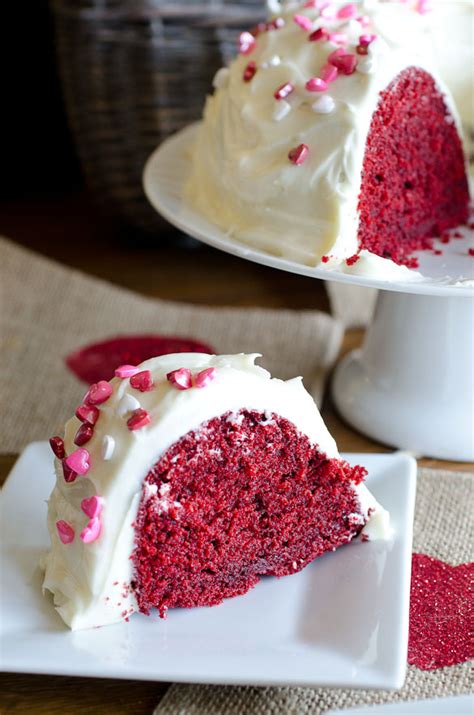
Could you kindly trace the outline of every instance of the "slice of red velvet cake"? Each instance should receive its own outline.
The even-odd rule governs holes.
[[[169,608],[216,605],[255,586],[263,575],[287,576],[301,570],[315,558],[346,543],[370,527],[372,534],[387,534],[388,516],[362,483],[366,472],[363,467],[352,467],[341,459],[316,407],[299,378],[284,382],[270,377],[268,372],[254,364],[255,355],[215,356],[200,354],[177,354],[154,358],[137,367],[122,366],[113,380],[92,385],[73,418],[66,425],[64,437],[50,440],[56,457],[57,482],[49,502],[48,524],[53,545],[45,560],[45,588],[53,592],[57,610],[71,628],[84,628],[115,622],[137,611],[148,614],[155,607],[163,617]]]

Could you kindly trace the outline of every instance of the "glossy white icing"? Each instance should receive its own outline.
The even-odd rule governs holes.
[[[79,477],[72,483],[65,483],[60,463],[56,462],[57,482],[49,500],[48,525],[51,537],[51,549],[44,560],[45,574],[44,587],[53,593],[58,612],[71,629],[86,628],[116,622],[130,615],[137,607],[130,585],[133,570],[130,559],[134,546],[134,522],[142,493],[143,482],[149,470],[172,444],[213,417],[248,409],[277,414],[289,420],[329,457],[338,457],[337,447],[324,424],[316,406],[299,378],[284,381],[272,378],[266,370],[254,364],[257,355],[212,356],[194,353],[162,356],[142,363],[141,370],[150,370],[154,383],[153,390],[142,393],[131,387],[129,378],[111,380],[113,391],[111,397],[100,406],[100,416],[95,426],[93,438],[85,445],[90,454],[90,469],[86,476]],[[102,496],[102,529],[100,538],[85,545],[78,536],[89,520],[81,508],[81,501],[94,495]],[[188,368],[194,373],[213,366],[217,375],[205,388],[177,389],[165,378],[168,372],[182,367]],[[151,423],[142,429],[130,431],[127,426],[128,413],[122,409],[128,398],[135,397],[151,417]],[[75,450],[74,437],[81,422],[75,416],[66,424],[64,440],[67,455]],[[73,543],[63,545],[58,536],[56,525],[57,520],[64,520],[74,528],[75,536]],[[364,511],[381,509],[365,487],[357,487]],[[159,495],[164,509],[167,494]]]

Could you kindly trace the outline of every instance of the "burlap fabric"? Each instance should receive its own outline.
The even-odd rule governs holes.
[[[332,710],[404,700],[415,700],[469,693],[472,686],[471,666],[468,662],[460,665],[427,672],[409,666],[405,685],[402,690],[394,692],[368,690],[316,688],[236,687],[189,685],[172,685],[155,711],[154,715],[320,715]],[[418,475],[417,499],[415,516],[414,549],[454,564],[473,561],[474,525],[472,518],[474,503],[474,475],[427,469],[420,469]]]
[[[317,401],[321,400],[325,376],[338,354],[343,330],[342,324],[322,312],[198,307],[146,298],[63,267],[0,237],[0,411],[2,415],[2,428],[0,432],[0,453],[18,452],[32,440],[45,439],[55,432],[73,412],[86,389],[66,367],[64,359],[70,352],[88,343],[121,334],[137,334],[146,332],[197,338],[209,343],[218,353],[260,352],[265,356],[260,362],[276,376],[284,378],[300,375]]]

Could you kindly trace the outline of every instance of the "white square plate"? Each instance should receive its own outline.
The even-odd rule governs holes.
[[[70,633],[54,610],[51,597],[42,597],[39,558],[48,545],[45,502],[53,486],[52,457],[47,443],[33,443],[25,449],[10,475],[2,494],[1,608],[2,612],[0,636],[2,647],[0,667],[3,671],[152,680],[238,684],[401,688],[406,668],[413,517],[416,480],[416,461],[405,455],[345,454],[349,462],[363,464],[369,470],[368,487],[391,514],[395,535],[391,542],[354,542],[319,558],[300,573],[280,579],[266,577],[248,594],[227,601],[217,607],[170,611],[167,620],[135,614],[128,623]]]

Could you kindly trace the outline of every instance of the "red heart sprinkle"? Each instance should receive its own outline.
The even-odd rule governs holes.
[[[127,421],[127,426],[130,431],[134,431],[142,428],[147,425],[151,422],[151,418],[147,411],[141,408],[134,410],[131,416]]]
[[[309,154],[309,147],[305,144],[300,144],[300,145],[290,150],[288,157],[291,162],[296,165],[300,165],[304,163],[307,158]]]
[[[181,369],[174,370],[167,374],[167,380],[175,387],[180,390],[186,390],[192,388],[192,376],[191,371],[187,368],[179,368]]]
[[[474,576],[474,562],[454,566],[423,554],[413,554],[412,571],[408,657],[408,663],[424,670],[429,670],[462,663],[474,658],[474,642],[470,637],[470,621],[472,610],[472,584]]]
[[[60,520],[56,522],[56,526],[59,538],[63,544],[68,544],[74,540],[75,534],[74,530],[66,521]]]
[[[151,391],[154,386],[152,379],[151,374],[149,370],[144,370],[130,377],[130,384],[133,388],[143,392]]]
[[[80,407],[78,407],[75,413],[76,417],[82,422],[87,423],[92,426],[95,425],[98,420],[100,415],[100,411],[98,407],[91,405],[82,404]]]
[[[150,358],[166,354],[189,352],[214,353],[213,348],[203,343],[190,339],[170,336],[148,335],[133,335],[129,336],[121,336],[89,345],[70,354],[66,359],[67,367],[80,379],[89,384],[95,383],[101,380],[111,380],[114,376],[115,369],[126,364],[137,365]]]
[[[58,436],[54,436],[48,441],[55,456],[60,460],[64,459],[65,455],[65,451],[64,442],[62,438]]]
[[[76,472],[71,469],[67,464],[65,460],[63,458],[62,463],[63,474],[65,482],[70,483],[74,482],[78,476]]]
[[[87,423],[83,423],[79,428],[75,435],[74,442],[77,446],[81,446],[85,444],[92,438],[93,434],[93,427]]]
[[[357,65],[357,60],[356,55],[350,53],[330,57],[328,58],[330,63],[336,67],[339,71],[346,75],[350,75],[354,72]]]

